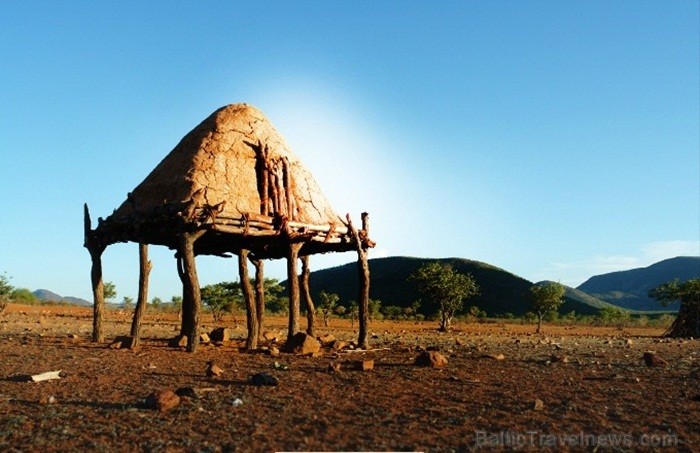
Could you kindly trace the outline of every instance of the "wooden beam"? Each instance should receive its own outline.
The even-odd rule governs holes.
[[[246,350],[251,351],[256,349],[259,335],[258,332],[258,318],[256,312],[256,306],[255,295],[250,280],[248,270],[248,250],[242,248],[238,254],[238,260],[239,274],[242,292],[244,297],[246,308],[246,315],[248,335],[246,342]]]
[[[199,344],[199,328],[201,305],[201,297],[194,252],[194,242],[205,232],[201,230],[194,232],[181,232],[179,236],[179,248],[178,253],[182,256],[183,274],[184,272],[183,294],[188,293],[191,298],[191,306],[188,315],[193,324],[188,327],[186,334],[188,338],[187,347],[187,352],[196,352]],[[185,317],[183,312],[183,318]]]
[[[358,346],[363,349],[369,349],[368,333],[369,317],[369,306],[370,274],[367,253],[367,243],[368,239],[366,229],[363,228],[364,241],[360,238],[360,234],[354,227],[348,214],[346,218],[348,227],[354,239],[358,256],[357,264],[359,279],[358,304],[358,317],[359,323]],[[368,227],[369,223],[367,213],[363,213],[362,216],[363,227]]]
[[[84,245],[88,250],[91,257],[91,281],[93,296],[93,331],[92,338],[93,342],[100,343],[104,342],[103,320],[104,316],[104,287],[101,257],[105,249],[95,238],[94,232],[91,226],[91,220],[88,205],[84,203]]]
[[[264,270],[264,261],[261,259],[250,259],[255,268],[255,292],[257,323],[257,329],[259,336],[262,332],[263,328],[265,305],[265,293]]]
[[[307,317],[307,327],[306,331],[308,335],[315,337],[315,307],[311,295],[309,281],[310,277],[309,256],[307,255],[301,257],[302,267],[302,272],[300,280],[301,293],[301,297],[303,300],[305,305]]]
[[[287,262],[287,268],[289,288],[289,313],[288,334],[287,341],[290,341],[293,336],[299,331],[300,303],[299,282],[299,277],[297,269],[297,262],[302,243],[289,243]]]
[[[148,245],[141,243],[139,246],[139,281],[138,296],[136,306],[134,312],[130,334],[132,338],[130,348],[133,349],[137,347],[140,341],[141,322],[145,311],[148,300],[148,294],[149,276],[152,269],[152,262],[148,260]]]

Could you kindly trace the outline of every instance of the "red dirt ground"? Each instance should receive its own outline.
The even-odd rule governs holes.
[[[373,322],[372,352],[325,350],[321,357],[241,352],[245,332],[239,315],[233,341],[221,346],[205,345],[195,355],[167,346],[167,339],[175,335],[178,323],[172,315],[149,314],[143,327],[144,340],[139,350],[118,350],[90,342],[91,310],[83,308],[11,305],[0,317],[0,451],[162,451],[166,452],[265,451],[456,451],[522,449],[632,451],[663,447],[668,451],[700,451],[700,340],[660,340],[662,329],[644,328],[631,329],[545,326],[545,337],[533,334],[534,326],[511,324],[458,324],[452,333],[438,334],[433,323]],[[151,391],[183,387],[206,388],[198,399],[184,398],[176,408],[161,413],[142,404]],[[412,363],[422,348],[437,349],[450,359],[448,366],[438,369],[417,367]],[[109,338],[129,333],[129,314],[108,311],[107,333]],[[333,320],[330,327],[316,329],[344,340],[356,338],[347,320]],[[250,384],[250,375],[265,371],[280,379],[277,387],[257,387]],[[25,376],[62,369],[62,379],[35,383],[26,381]],[[647,367],[641,357],[648,350],[669,362],[667,366]],[[225,372],[218,378],[206,378],[205,367],[213,359]],[[376,361],[373,371],[356,371],[355,364],[365,358]],[[267,319],[267,330],[284,331],[284,318]],[[341,372],[328,372],[330,363],[341,363]],[[226,326],[233,328],[233,319],[226,319]],[[503,361],[488,356],[503,354]]]

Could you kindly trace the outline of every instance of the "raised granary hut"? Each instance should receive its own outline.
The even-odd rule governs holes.
[[[93,230],[87,203],[84,217],[85,245],[92,258],[91,274],[94,302],[93,341],[105,341],[102,327],[104,298],[101,256],[108,245],[120,242],[140,243],[140,266],[139,295],[131,332],[133,344],[138,342],[139,320],[147,299],[148,276],[151,266],[148,260],[148,244],[165,246],[176,251],[177,270],[183,285],[183,314],[180,334],[187,337],[187,350],[194,352],[198,347],[201,299],[195,260],[196,255],[238,256],[238,270],[247,310],[248,332],[247,349],[256,349],[262,319],[261,300],[264,296],[251,285],[248,274],[248,260],[255,264],[255,279],[261,283],[263,276],[263,260],[284,258],[288,261],[289,313],[288,341],[300,330],[300,290],[297,265],[300,258],[319,253],[357,251],[359,275],[358,290],[360,327],[358,345],[367,348],[369,277],[367,250],[375,244],[369,237],[368,215],[363,212],[361,228],[355,228],[348,214],[344,219],[334,212],[315,180],[261,111],[247,104],[232,104],[217,110],[185,136],[180,142],[110,216],[99,220]]]

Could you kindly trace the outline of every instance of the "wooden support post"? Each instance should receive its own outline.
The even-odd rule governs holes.
[[[246,350],[251,351],[256,349],[259,335],[258,330],[258,318],[256,312],[256,306],[255,295],[250,280],[248,270],[248,250],[242,248],[238,254],[238,260],[239,274],[242,292],[244,297],[246,308],[246,315],[248,335],[246,342]]]
[[[289,246],[287,261],[287,268],[289,288],[289,315],[288,334],[287,341],[289,341],[299,330],[300,304],[299,279],[297,268],[298,253],[303,243],[290,243]]]
[[[194,251],[194,243],[204,232],[200,231],[195,233],[181,232],[179,239],[179,248],[178,252],[182,258],[183,274],[184,274],[183,293],[189,295],[191,304],[188,314],[183,311],[183,320],[187,316],[191,323],[185,333],[188,339],[187,348],[187,352],[196,352],[199,344],[199,327],[201,304],[201,297],[198,277],[197,275]]]
[[[101,258],[104,248],[100,247],[89,249],[92,262],[91,273],[91,279],[93,295],[93,334],[92,338],[93,342],[100,343],[104,342],[103,320],[104,316],[104,306],[105,302],[104,295],[104,287]]]
[[[99,242],[93,233],[88,205],[84,203],[84,245],[88,250],[90,254],[92,263],[91,268],[91,281],[93,296],[93,342],[101,343],[104,342],[103,321],[104,313],[104,287],[101,257],[106,247]]]
[[[367,213],[362,213],[362,224],[363,226],[361,234],[354,228],[348,214],[347,216],[348,228],[354,238],[358,255],[358,261],[357,261],[359,280],[358,309],[359,330],[358,339],[358,346],[363,349],[369,349],[368,335],[369,313],[369,307],[370,273],[369,269],[367,252],[368,244],[375,244],[369,240],[369,222]]]
[[[309,260],[309,256],[307,255],[301,257],[302,267],[302,272],[300,281],[301,293],[301,298],[303,299],[307,315],[307,327],[306,331],[308,335],[315,337],[315,307],[311,296],[309,282],[310,275]]]
[[[252,262],[255,267],[255,292],[257,323],[257,329],[258,335],[262,334],[265,308],[265,293],[264,270],[264,261],[261,259],[251,259]]]
[[[148,293],[149,277],[152,266],[152,262],[148,260],[148,244],[139,243],[139,285],[137,302],[134,312],[130,334],[132,338],[130,348],[133,349],[137,347],[140,341],[141,323],[148,299]]]
[[[182,255],[178,252],[176,256],[177,269],[178,275],[182,284],[182,296],[181,319],[180,336],[187,336],[187,333],[193,328],[194,322],[191,316],[192,310],[192,297],[188,290],[188,286],[186,283],[186,275],[185,273]]]

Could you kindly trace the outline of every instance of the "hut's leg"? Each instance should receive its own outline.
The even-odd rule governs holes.
[[[290,243],[287,260],[287,265],[289,289],[289,308],[288,341],[299,331],[300,305],[299,278],[297,267],[298,254],[302,244],[300,243]]]
[[[248,334],[246,342],[246,350],[251,351],[257,348],[258,336],[258,318],[256,312],[256,306],[255,295],[250,280],[248,272],[248,250],[243,249],[238,253],[239,273],[241,287],[246,306],[246,314]]]
[[[358,260],[359,288],[358,314],[359,322],[359,327],[358,344],[361,349],[369,349],[368,336],[369,312],[368,308],[369,302],[369,292],[370,278],[369,267],[367,257],[367,251],[360,247],[358,250]]]
[[[309,262],[309,256],[307,254],[301,258],[302,266],[301,283],[300,281],[301,291],[301,296],[305,305],[307,316],[307,327],[306,331],[308,335],[315,336],[314,325],[315,327],[315,307],[311,296],[309,284],[310,273]]]
[[[193,319],[192,310],[193,305],[192,301],[192,297],[188,291],[188,286],[186,283],[186,275],[184,269],[182,254],[178,253],[176,255],[178,275],[183,286],[182,296],[181,319],[181,326],[179,336],[187,336],[187,333],[191,330],[194,323]]]
[[[105,248],[98,247],[89,249],[92,261],[91,274],[91,279],[94,305],[93,310],[93,342],[101,343],[104,342],[103,321],[104,313],[104,284],[103,280],[101,256]]]
[[[201,303],[201,298],[194,253],[194,243],[198,235],[185,233],[182,233],[180,237],[179,252],[183,260],[184,283],[183,294],[188,294],[191,299],[191,304],[189,316],[192,325],[188,325],[188,330],[186,334],[188,338],[187,347],[187,352],[196,352],[199,342],[199,319]],[[183,312],[183,318],[185,317]]]
[[[131,344],[132,349],[137,347],[140,340],[141,321],[145,310],[148,298],[148,291],[149,277],[152,266],[152,262],[148,260],[148,244],[139,244],[139,286],[137,303],[134,313],[130,334],[132,339]]]
[[[257,331],[259,335],[262,333],[265,307],[265,297],[264,274],[264,261],[260,259],[251,260],[255,267],[255,292],[257,323]]]

